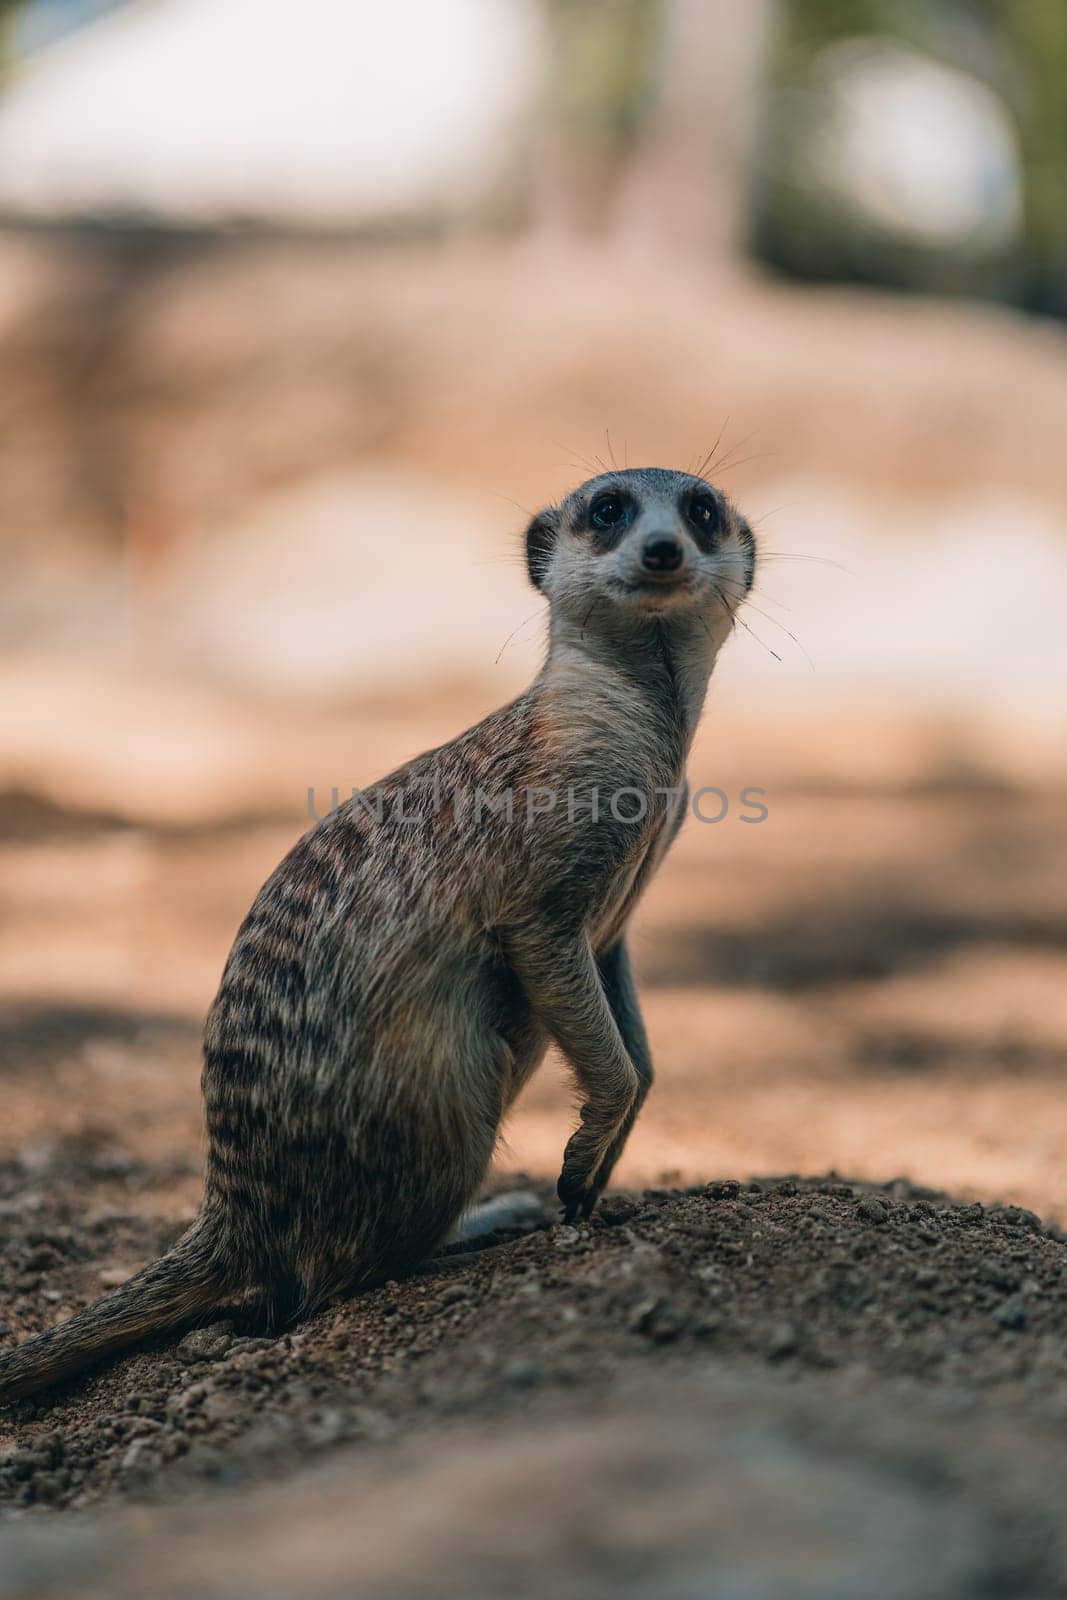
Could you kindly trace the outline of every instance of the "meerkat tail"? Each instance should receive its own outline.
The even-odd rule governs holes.
[[[115,1289],[54,1328],[33,1337],[11,1351],[0,1353],[0,1403],[8,1403],[65,1379],[146,1336],[184,1325],[220,1304],[233,1287],[233,1277],[218,1253],[216,1229],[211,1219],[202,1215],[172,1249]]]

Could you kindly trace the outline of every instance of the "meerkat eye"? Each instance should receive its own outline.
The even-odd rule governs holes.
[[[686,514],[690,523],[698,535],[706,539],[715,536],[721,529],[721,515],[719,505],[712,495],[698,491],[689,498],[686,508]]]
[[[593,503],[590,509],[590,519],[593,526],[600,529],[611,529],[620,527],[628,518],[630,508],[627,499],[620,494],[611,492],[600,495]]]

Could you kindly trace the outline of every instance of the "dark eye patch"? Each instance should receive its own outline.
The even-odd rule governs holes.
[[[634,518],[635,508],[631,495],[619,490],[607,490],[593,497],[588,509],[588,521],[596,548],[602,551],[612,549]]]
[[[723,510],[716,496],[710,490],[696,489],[684,497],[680,508],[702,551],[711,552],[721,538],[724,526]]]

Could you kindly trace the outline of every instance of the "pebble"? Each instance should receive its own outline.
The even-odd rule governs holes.
[[[631,1220],[636,1214],[639,1208],[636,1202],[624,1195],[614,1194],[604,1197],[601,1201],[596,1215],[602,1223],[610,1227],[618,1226]]]
[[[1040,1220],[1033,1212],[1021,1207],[1008,1206],[994,1210],[991,1214],[994,1220],[1012,1227],[1020,1228],[1030,1231],[1041,1232],[1042,1224]]]
[[[685,1327],[688,1319],[680,1307],[670,1299],[657,1299],[643,1302],[637,1308],[630,1320],[631,1328],[658,1343],[670,1342],[679,1336]]]
[[[856,1208],[856,1214],[861,1220],[874,1225],[884,1225],[888,1220],[889,1213],[885,1203],[873,1196],[867,1196],[860,1200]]]
[[[352,1416],[339,1408],[327,1408],[309,1420],[304,1429],[304,1436],[308,1442],[316,1446],[327,1446],[341,1442],[353,1437],[356,1431],[356,1425]]]
[[[121,1466],[124,1471],[148,1471],[159,1465],[160,1459],[154,1440],[143,1437],[137,1437],[122,1456]]]
[[[209,1361],[216,1360],[225,1355],[233,1342],[233,1324],[227,1321],[218,1323],[202,1328],[193,1330],[180,1341],[177,1347],[177,1356],[186,1361]]]
[[[504,1369],[502,1375],[504,1381],[515,1388],[526,1389],[536,1387],[544,1378],[544,1370],[536,1361],[525,1359],[511,1361]]]
[[[202,1410],[203,1416],[210,1422],[226,1422],[234,1419],[247,1410],[248,1404],[240,1394],[230,1390],[212,1390],[205,1398]]]
[[[704,1189],[704,1194],[710,1199],[736,1199],[740,1193],[742,1187],[737,1180],[717,1180],[708,1183]]]
[[[193,1384],[182,1393],[172,1396],[168,1401],[166,1407],[167,1415],[178,1415],[183,1414],[195,1408],[205,1400],[210,1391],[209,1385],[203,1382]]]
[[[768,1357],[773,1360],[782,1360],[796,1353],[800,1345],[800,1334],[796,1324],[789,1321],[782,1321],[772,1326],[766,1347]]]
[[[437,1298],[439,1306],[443,1308],[456,1305],[467,1300],[470,1292],[470,1283],[464,1280],[446,1285],[440,1292]]]
[[[1018,1330],[1024,1328],[1028,1320],[1027,1307],[1021,1296],[1017,1295],[1012,1295],[998,1306],[994,1314],[995,1321],[1002,1327],[1009,1330]]]

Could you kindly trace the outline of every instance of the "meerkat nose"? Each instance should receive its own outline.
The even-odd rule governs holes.
[[[676,571],[682,564],[685,555],[681,542],[675,535],[655,534],[647,540],[642,553],[642,565],[647,570],[655,572],[663,572]]]

